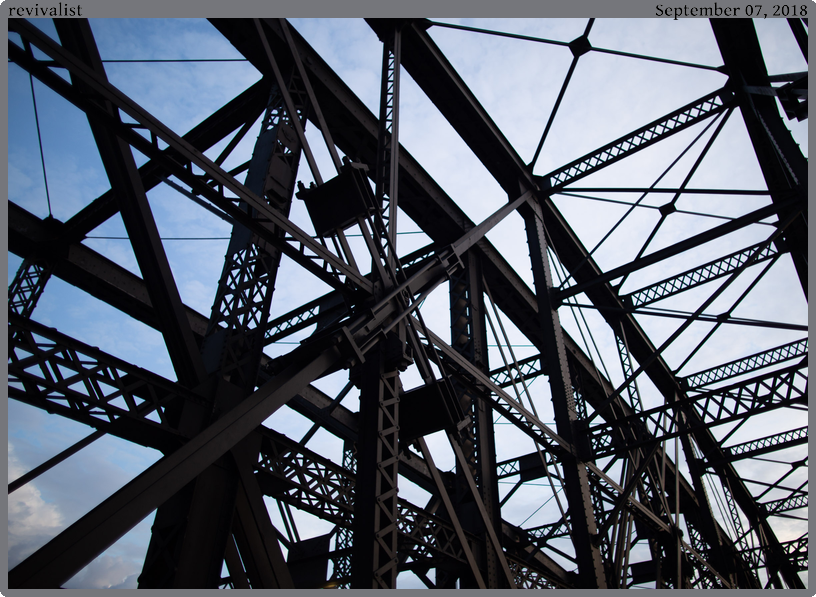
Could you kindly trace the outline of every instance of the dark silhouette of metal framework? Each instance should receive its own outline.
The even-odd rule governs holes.
[[[9,291],[9,397],[94,427],[89,438],[10,485],[10,492],[106,433],[163,452],[161,459],[9,572],[9,587],[59,587],[151,512],[157,511],[139,585],[145,587],[291,588],[312,586],[395,587],[398,573],[409,569],[430,587],[528,588],[567,587],[617,588],[640,584],[675,588],[804,587],[798,572],[807,569],[807,535],[788,542],[778,539],[777,516],[807,507],[807,486],[787,487],[784,476],[764,484],[788,495],[767,501],[733,463],[807,443],[807,426],[733,445],[713,432],[716,426],[762,416],[777,409],[807,410],[807,337],[684,377],[672,370],[635,318],[645,306],[710,281],[708,298],[685,322],[711,321],[704,309],[743,271],[791,258],[807,298],[807,163],[780,116],[777,99],[790,119],[807,117],[807,73],[794,74],[784,87],[772,87],[751,20],[711,21],[728,84],[542,177],[533,175],[426,32],[425,20],[371,20],[369,24],[383,43],[381,105],[377,119],[285,20],[215,20],[211,22],[264,76],[181,138],[109,83],[87,21],[56,21],[59,44],[24,20],[10,20],[9,59],[86,113],[112,187],[65,222],[38,218],[9,202],[9,250],[25,259]],[[609,271],[602,271],[549,198],[574,182],[689,127],[736,111],[743,119],[771,198],[767,205]],[[483,222],[475,225],[398,143],[400,66],[409,73],[507,193],[508,203]],[[182,304],[145,193],[172,174],[193,199],[235,223],[210,318]],[[49,277],[58,277],[162,332],[178,380],[171,382],[35,322],[31,315]],[[617,388],[598,372],[577,343],[561,329],[558,308],[583,292],[615,333],[626,381]],[[776,224],[764,241],[682,272],[666,267],[664,279],[625,295],[613,281],[769,218]],[[274,320],[269,315],[279,265],[284,255],[333,288],[332,292]],[[335,463],[304,445],[261,424],[285,403],[345,442],[343,463]],[[562,511],[550,524],[524,529],[502,520],[502,505],[516,489],[534,480],[549,483]],[[532,291],[483,235],[514,210],[524,219],[535,286]],[[89,232],[120,211],[144,279],[140,279],[80,243]],[[332,534],[294,542],[272,526],[263,495],[336,524]],[[540,353],[502,366],[487,361],[488,335],[498,321],[497,306]],[[450,340],[427,329],[418,306],[442,282],[450,286]],[[510,461],[496,462],[494,417],[528,435],[535,451]],[[548,376],[555,426],[546,425],[516,390],[538,375]],[[262,113],[263,127],[250,160],[238,172],[225,172],[219,164]],[[434,244],[406,256],[397,252],[397,207],[422,228]],[[337,174],[323,181],[303,132],[308,122],[319,129],[328,145]],[[424,436],[442,431],[457,460],[454,474],[438,470]],[[343,231],[357,225],[369,251],[372,273],[361,275]],[[316,324],[316,331],[298,347],[272,360],[263,347]],[[308,235],[287,218],[294,193],[307,203],[317,236]],[[338,370],[348,370],[349,384],[337,397],[327,396],[310,383]],[[646,375],[665,398],[662,406],[643,409],[634,381]],[[714,511],[704,478],[717,478],[726,500],[729,532]],[[408,479],[433,495],[428,504],[413,504],[398,495],[399,478]],[[403,391],[399,374],[414,363],[425,385]],[[297,169],[303,155],[318,184],[297,190]],[[572,286],[556,285],[551,271],[554,254],[572,277]],[[575,61],[592,48],[587,33],[569,44]],[[792,19],[790,26],[806,58],[806,26]],[[359,413],[340,403],[353,386],[360,389]],[[212,162],[202,152],[230,138],[221,159]],[[648,547],[647,559],[629,559],[635,544]],[[131,147],[150,158],[137,169]],[[498,482],[517,482],[502,499]],[[683,453],[666,448],[671,438],[679,438]],[[673,200],[660,209],[664,219],[675,209]],[[727,313],[715,318],[718,326],[732,322]]]

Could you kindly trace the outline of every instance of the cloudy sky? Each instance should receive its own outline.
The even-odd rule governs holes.
[[[542,175],[726,84],[726,77],[710,69],[666,64],[592,51],[580,59],[533,172]],[[109,187],[84,114],[35,80],[34,86],[50,200],[46,196],[29,75],[15,65],[8,65],[8,198],[37,216],[66,220]],[[531,161],[573,56],[566,47],[433,26],[429,32],[524,161]],[[159,453],[105,437],[9,496],[9,568],[14,566],[158,459]],[[260,74],[246,62],[151,63],[107,62],[108,80],[181,135],[257,80]],[[505,194],[407,74],[402,75],[400,141],[475,223],[482,220],[508,200]],[[231,227],[165,185],[147,194],[183,301],[204,315],[209,315]],[[55,278],[50,280],[33,318],[87,343],[173,380],[175,376],[160,334]],[[585,192],[553,199],[604,270],[632,260],[657,222],[666,196],[648,197],[628,216],[629,206],[640,198],[637,194]],[[205,20],[91,20],[102,60],[241,58],[228,42]],[[594,47],[661,57],[713,68],[723,63],[706,20],[596,20],[588,37]],[[381,45],[364,20],[293,19],[292,24],[376,115],[378,104]],[[683,375],[805,337],[807,332],[723,325],[691,359],[687,359],[712,325],[693,323],[663,355]],[[668,172],[658,186],[679,186],[714,129],[705,122],[575,184],[580,187],[648,187],[689,144],[689,154]],[[8,480],[12,480],[91,433],[85,427],[10,400],[8,436]],[[766,188],[737,112],[730,118],[688,187],[761,190]],[[686,195],[646,249],[646,254],[769,203],[767,196]],[[772,267],[734,312],[734,316],[806,325],[807,306],[787,255]],[[69,582],[66,587],[135,587],[149,535],[151,515]],[[624,380],[612,336],[593,309],[560,310],[563,325],[593,357],[615,386]],[[628,291],[768,238],[770,225],[757,225],[664,264],[630,276],[621,290]],[[583,34],[587,19],[439,19],[445,22],[566,42]],[[785,21],[756,21],[771,75],[808,69]],[[517,492],[501,513],[508,521],[530,527],[552,521],[557,512],[550,488],[530,485]],[[272,306],[273,317],[326,292],[329,288],[284,259]],[[521,218],[513,213],[487,236],[532,288],[532,276]],[[93,232],[83,243],[135,273],[140,272],[118,214]],[[442,285],[421,309],[430,328],[447,338],[447,285]],[[499,460],[528,453],[535,448],[506,425],[497,425]],[[310,427],[310,422],[284,407],[266,423],[298,441]],[[763,417],[764,433],[749,423],[733,435],[733,444],[794,427],[784,415]],[[728,309],[762,269],[756,267],[745,273],[705,312],[716,314]],[[638,320],[657,346],[667,339],[682,321],[641,315]],[[429,241],[404,214],[399,221],[399,253],[405,254]],[[712,290],[703,286],[663,302],[660,306],[692,313]],[[320,431],[307,446],[340,462],[342,442]],[[547,379],[539,378],[530,385],[542,420],[552,422]],[[324,180],[335,174],[320,136],[306,128]],[[453,468],[453,458],[442,437],[431,437],[428,442],[441,469]],[[332,527],[309,516],[296,514],[302,538],[328,532]],[[252,150],[257,128],[245,138],[224,165],[226,170],[246,160]],[[502,320],[518,359],[534,352],[509,321]],[[791,520],[776,528],[782,541],[800,536],[807,523]],[[637,381],[647,407],[663,400],[643,375]],[[301,201],[294,200],[291,220],[306,231],[313,231]],[[807,123],[785,121],[807,156]],[[332,395],[345,384],[340,374],[314,384]],[[423,506],[428,494],[407,485],[401,495]],[[301,334],[267,350],[271,356],[290,351]],[[8,254],[9,284],[22,260]],[[410,369],[402,380],[407,388],[418,384],[420,377]],[[367,263],[359,241],[350,238],[359,264]],[[805,446],[783,453],[794,460],[807,454]],[[312,179],[304,160],[298,178],[308,185]],[[764,468],[752,474],[773,476],[770,463],[750,463]],[[407,573],[399,586],[423,586]],[[492,368],[502,364],[497,347],[490,354]],[[53,36],[52,23],[38,20],[36,24]],[[356,410],[354,392],[342,404]],[[280,519],[276,506],[269,511],[276,525]],[[223,143],[207,154],[219,154]]]

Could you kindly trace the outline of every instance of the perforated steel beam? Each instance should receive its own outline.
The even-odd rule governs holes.
[[[611,421],[589,427],[588,433],[595,439],[595,455],[608,455],[650,443],[680,436],[694,430],[707,430],[715,426],[785,407],[802,408],[806,403],[806,377],[802,366],[796,365],[702,393],[695,396],[688,396],[665,405],[623,416]],[[615,442],[617,428],[649,427],[651,438],[627,444]],[[718,441],[708,454],[709,461],[722,463],[728,461]],[[675,419],[679,412],[691,413],[692,418],[685,428],[678,427]]]
[[[539,305],[539,314],[547,339],[543,351],[544,359],[549,365],[549,376],[557,431],[573,448],[576,452],[561,459],[564,472],[565,491],[569,507],[573,542],[575,548],[581,586],[601,589],[607,587],[607,578],[598,546],[591,539],[597,534],[595,518],[590,500],[587,469],[585,463],[591,456],[578,447],[581,443],[577,436],[580,432],[576,425],[578,420],[559,317],[548,300],[553,285],[547,251],[548,244],[542,224],[541,207],[534,203],[531,214],[525,218],[525,223]]]
[[[769,515],[773,515],[808,507],[808,500],[806,496],[800,495],[795,495],[789,497],[762,503]]]
[[[799,357],[807,357],[808,340],[804,339],[773,348],[762,352],[715,367],[686,376],[683,380],[687,388],[694,389],[711,385],[718,382],[745,374]]]
[[[18,588],[49,587],[59,586],[68,580],[156,508],[177,492],[256,428],[267,418],[313,379],[318,377],[343,358],[336,347],[330,347],[308,361],[305,365],[283,372],[172,454],[163,458],[61,533],[9,572],[9,586]]]
[[[620,296],[624,303],[633,307],[640,307],[675,295],[679,293],[724,276],[733,271],[744,263],[757,250],[758,246],[754,246],[731,254],[718,260],[708,263],[649,286]],[[779,253],[773,246],[767,246],[753,262],[758,263],[772,258]]]
[[[612,142],[605,146],[537,179],[542,183],[542,189],[549,192],[556,192],[566,186],[606,166],[625,158],[634,153],[723,111],[731,104],[731,95],[723,90],[719,90],[684,106],[669,114],[648,124],[641,128]]]
[[[53,261],[42,258],[29,258],[24,260],[17,272],[8,291],[9,307],[10,311],[23,317],[30,317],[36,305],[44,290],[53,270]]]
[[[807,426],[793,430],[771,435],[760,439],[729,446],[725,448],[726,456],[725,460],[733,462],[733,461],[751,458],[795,446],[807,443],[808,439]]]

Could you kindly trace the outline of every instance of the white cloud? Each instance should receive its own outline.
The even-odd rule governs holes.
[[[34,483],[30,482],[9,495],[8,500],[8,565],[12,568],[39,548],[64,528],[64,519],[57,504],[46,502]],[[8,481],[10,482],[18,478],[27,471],[20,463],[15,453],[13,443],[8,441]]]
[[[114,557],[103,554],[92,562],[71,579],[65,583],[64,587],[68,589],[137,589],[137,580],[142,568],[138,562],[120,557]]]

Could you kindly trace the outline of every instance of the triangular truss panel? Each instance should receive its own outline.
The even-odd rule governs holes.
[[[280,20],[242,19],[149,23],[9,20],[9,268],[9,464],[10,588],[685,588],[804,588],[807,584],[807,144],[807,19],[767,24],[750,20],[518,22],[373,18],[345,30],[336,22]],[[118,488],[95,492],[92,466],[115,453],[122,472]],[[89,482],[53,501],[60,480],[80,463]],[[98,334],[111,309],[122,317],[106,339]],[[47,419],[48,442],[33,439]]]

